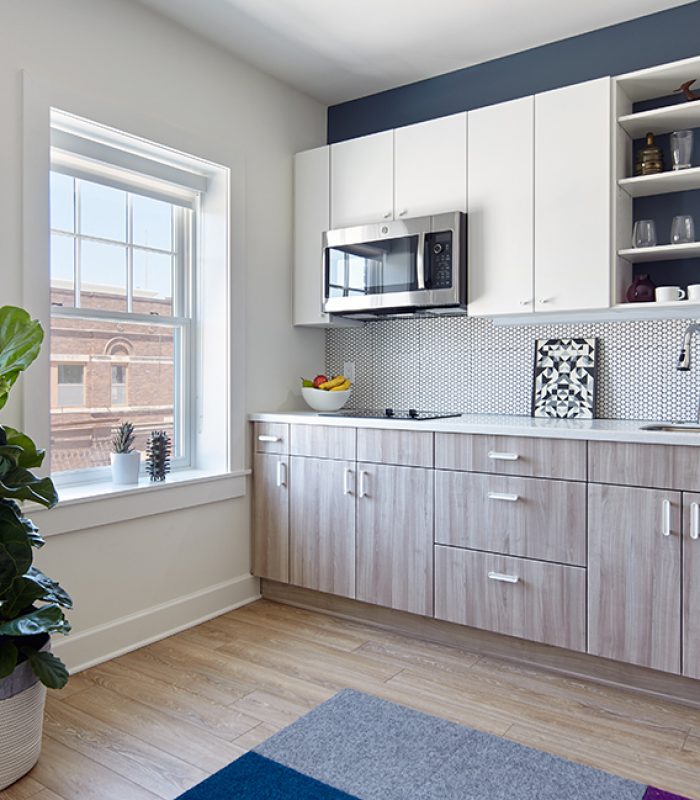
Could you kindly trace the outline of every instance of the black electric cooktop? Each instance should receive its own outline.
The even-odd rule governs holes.
[[[397,410],[390,408],[384,409],[355,409],[343,410],[336,412],[323,412],[318,415],[322,416],[337,417],[339,416],[353,418],[411,420],[429,420],[454,417],[459,417],[462,413],[450,412],[428,411],[420,411],[415,409],[401,410]]]

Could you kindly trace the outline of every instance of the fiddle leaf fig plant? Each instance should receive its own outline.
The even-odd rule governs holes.
[[[60,659],[42,649],[51,633],[68,633],[71,629],[62,609],[73,607],[71,598],[61,586],[33,565],[33,551],[45,544],[36,526],[24,515],[20,503],[29,500],[51,509],[59,500],[51,478],[37,476],[30,470],[40,467],[45,455],[29,437],[11,427],[0,425],[0,680],[11,674],[19,663],[28,662],[38,679],[49,688],[59,688],[66,684],[68,673]],[[0,309],[0,408],[4,407],[11,389],[19,376],[37,357],[44,336],[42,326],[21,308],[5,306]]]

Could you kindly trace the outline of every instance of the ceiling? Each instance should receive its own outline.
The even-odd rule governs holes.
[[[556,0],[138,0],[144,4],[208,38],[257,67],[329,105],[381,91],[668,8],[686,4],[677,0],[590,0],[582,2]]]

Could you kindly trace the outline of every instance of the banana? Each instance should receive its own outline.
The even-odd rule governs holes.
[[[349,389],[351,385],[351,383],[348,379],[344,379],[343,383],[337,386],[331,388],[329,391],[345,391]]]
[[[317,388],[324,390],[330,390],[344,383],[346,379],[343,375],[339,375],[332,378],[332,379],[320,384]]]

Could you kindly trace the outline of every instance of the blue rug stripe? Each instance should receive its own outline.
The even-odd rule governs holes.
[[[269,759],[254,752],[249,752],[212,776],[183,794],[177,800],[291,800],[359,800],[354,797]]]

